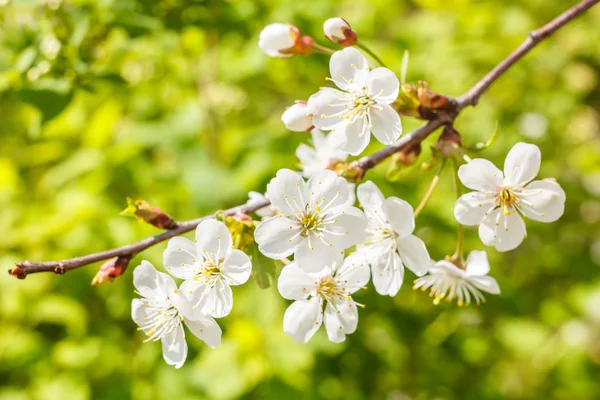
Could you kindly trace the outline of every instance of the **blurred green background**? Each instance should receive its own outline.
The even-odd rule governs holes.
[[[26,1],[0,0],[0,264],[4,270],[23,259],[44,260],[67,258],[129,243],[155,233],[157,229],[118,215],[125,206],[125,197],[141,198],[185,220],[244,202],[249,190],[261,190],[280,167],[296,167],[295,149],[309,135],[288,132],[279,120],[284,107],[315,92],[328,74],[328,57],[320,55],[283,60],[267,58],[257,47],[259,31],[270,22],[291,22],[323,44],[322,23],[329,17],[342,16],[397,74],[405,48],[411,52],[408,81],[427,80],[436,91],[453,96],[462,94],[520,43],[529,32],[573,5],[576,1],[458,1],[430,0],[324,1],[264,0],[196,1],[172,0]],[[359,329],[342,344],[330,344],[322,330],[306,346],[296,344],[282,332],[283,313],[288,304],[273,287],[261,291],[254,281],[234,289],[234,311],[219,322],[225,332],[221,346],[213,351],[189,334],[190,356],[181,371],[164,364],[159,344],[146,344],[130,318],[131,270],[143,257],[160,266],[163,244],[136,257],[125,276],[101,287],[89,286],[98,266],[89,266],[64,275],[38,274],[21,281],[0,273],[0,399],[311,399],[472,400],[485,399],[600,399],[600,63],[600,9],[599,5],[543,43],[497,82],[474,109],[465,110],[456,125],[467,144],[486,139],[499,123],[500,139],[483,156],[500,165],[513,143],[527,141],[543,148],[542,177],[556,177],[567,192],[566,214],[555,224],[528,223],[529,238],[516,251],[501,254],[488,247],[493,272],[503,291],[481,307],[434,306],[426,294],[412,291],[410,271],[398,297],[380,297],[370,288],[354,297],[368,306],[360,312]],[[452,253],[455,245],[452,180],[448,170],[416,228],[436,260]],[[387,194],[401,197],[417,205],[433,175],[412,167],[398,182],[386,184],[384,164],[368,174]],[[467,250],[484,249],[473,227],[467,230]],[[431,135],[418,162],[427,161],[436,135]],[[406,132],[420,123],[403,118]],[[367,154],[382,147],[373,140]]]

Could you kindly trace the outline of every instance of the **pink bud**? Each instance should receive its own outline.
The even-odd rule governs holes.
[[[353,31],[349,23],[344,19],[339,17],[327,19],[324,24],[324,28],[325,36],[331,41],[346,47],[354,45],[357,41],[358,38],[356,32]]]

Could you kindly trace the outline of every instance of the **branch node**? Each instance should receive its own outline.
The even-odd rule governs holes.
[[[53,272],[58,275],[62,275],[66,273],[67,271],[64,264],[63,263],[59,263],[54,267]]]

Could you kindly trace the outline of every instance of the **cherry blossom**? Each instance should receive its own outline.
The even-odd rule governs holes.
[[[308,107],[314,112],[313,123],[316,128],[337,132],[345,138],[340,149],[353,155],[358,155],[365,149],[370,140],[371,133],[383,144],[389,145],[395,142],[402,132],[401,122],[398,113],[390,106],[396,99],[399,92],[399,81],[392,71],[386,68],[380,68],[370,69],[364,56],[356,49],[349,47],[335,53],[331,56],[330,63],[331,80],[339,89],[325,87],[308,99]]]
[[[259,47],[263,52],[272,57],[278,57],[283,58],[290,57],[296,54],[309,54],[312,42],[312,38],[306,36],[302,36],[298,28],[292,25],[280,23],[275,23],[266,26],[261,32],[259,38]]]
[[[309,341],[323,323],[330,341],[335,342],[343,342],[347,334],[353,333],[357,329],[358,317],[357,303],[352,299],[351,295],[366,285],[369,279],[369,269],[363,258],[355,253],[344,260],[341,264],[332,264],[331,268],[323,270],[320,274],[311,275],[307,274],[294,262],[284,267],[278,281],[278,288],[281,295],[288,300],[295,300],[285,312],[283,325],[285,333],[298,343],[305,343]]]
[[[305,132],[310,130],[313,126],[312,120],[313,116],[307,106],[306,102],[301,101],[297,101],[295,104],[285,110],[281,117],[282,121],[288,130],[298,132]]]
[[[552,179],[536,180],[541,162],[541,152],[537,146],[520,142],[511,149],[506,158],[503,173],[489,161],[484,159],[474,159],[459,168],[458,175],[463,184],[474,191],[463,195],[456,202],[454,214],[459,223],[466,225],[479,225],[479,235],[484,245],[495,246],[498,251],[508,251],[517,248],[526,236],[526,230],[523,217],[542,222],[554,222],[564,213],[565,193],[558,183]]]
[[[214,348],[220,344],[221,336],[221,329],[213,318],[193,312],[189,299],[183,291],[178,289],[172,278],[164,273],[158,272],[152,264],[146,261],[142,261],[141,265],[134,270],[133,282],[137,292],[143,298],[137,298],[132,301],[132,319],[147,336],[146,342],[151,341],[162,341],[163,358],[168,364],[180,368],[186,360],[188,350],[183,325],[187,326],[190,331],[209,346]]]
[[[415,280],[414,289],[420,288],[424,291],[429,289],[432,297],[434,296],[434,304],[439,304],[440,300],[444,299],[449,302],[456,298],[458,306],[470,305],[472,296],[477,305],[486,301],[481,291],[493,294],[500,294],[500,289],[495,279],[487,275],[489,273],[490,267],[486,251],[472,251],[467,258],[466,263],[466,269],[461,269],[451,262],[447,260],[442,260],[436,263],[429,269],[428,274]]]
[[[345,249],[362,241],[365,237],[366,218],[360,210],[348,204],[349,192],[346,180],[337,176],[333,171],[325,170],[318,172],[305,182],[301,175],[288,169],[281,169],[267,186],[267,194],[279,215],[263,221],[256,227],[255,238],[261,252],[268,257],[275,259],[285,258],[294,254],[295,262],[302,271],[313,273],[321,273],[323,269],[329,268]]]
[[[313,129],[311,132],[313,147],[304,144],[300,144],[296,151],[296,155],[300,161],[302,170],[302,175],[307,178],[322,170],[328,169],[336,163],[347,160],[348,155],[346,152],[339,150],[340,144],[344,139],[340,135],[333,132],[327,135],[318,129]]]
[[[385,198],[379,188],[370,180],[358,186],[357,194],[359,202],[362,206],[368,219],[367,238],[359,247],[359,251],[368,259],[371,266],[373,283],[377,292],[382,295],[395,296],[401,287],[404,275],[404,265],[419,276],[425,274],[432,263],[428,252],[422,240],[412,234],[415,228],[415,220],[413,214],[413,208],[407,202],[396,197]]]
[[[171,238],[163,255],[163,262],[168,272],[175,277],[186,280],[182,284],[180,289],[190,295],[193,311],[197,314],[204,314],[219,318],[228,315],[232,309],[233,301],[231,286],[240,285],[246,282],[251,274],[252,266],[249,258],[244,252],[232,248],[232,238],[226,226],[221,222],[211,219],[201,222],[197,227],[194,241],[181,237]]]

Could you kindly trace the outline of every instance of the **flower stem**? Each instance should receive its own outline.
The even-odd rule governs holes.
[[[464,229],[463,225],[459,223],[458,226],[457,244],[455,253],[452,257],[452,260],[459,260],[461,265],[464,265],[463,258]],[[461,197],[462,192],[461,185],[458,175],[458,161],[455,159],[453,159],[454,173],[454,178],[456,194],[457,199]]]
[[[417,207],[414,212],[414,216],[417,217],[425,206],[437,185],[439,178],[444,167],[447,159],[443,159],[440,167],[436,174],[433,178],[432,181],[423,198]]]
[[[360,42],[356,42],[355,46],[359,48],[365,52],[373,58],[380,66],[385,67],[387,67],[386,66],[382,60],[372,51],[365,45]]]
[[[322,53],[327,54],[331,54],[335,53],[335,50],[318,44],[319,43],[313,42],[312,41],[311,46],[312,48]]]

